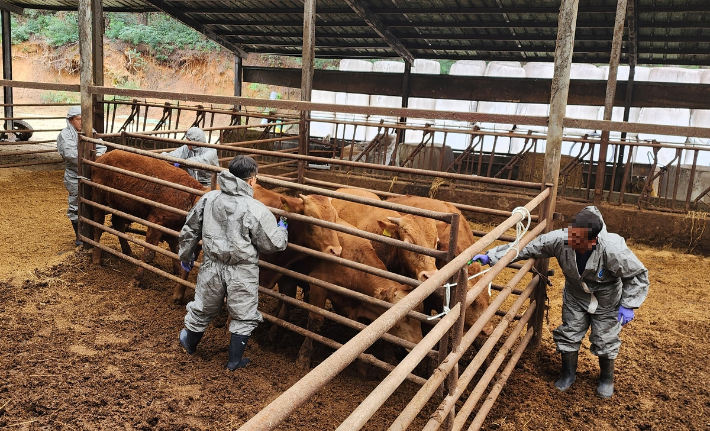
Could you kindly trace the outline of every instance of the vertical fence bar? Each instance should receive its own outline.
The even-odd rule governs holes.
[[[461,312],[456,322],[451,328],[452,338],[450,352],[458,350],[460,346],[463,336],[466,309],[465,305],[468,283],[468,272],[466,266],[459,271],[456,289],[454,295],[454,300],[452,307],[459,303],[461,308]],[[458,380],[459,372],[458,363],[456,363],[451,370],[446,379],[446,384],[449,392],[449,396],[453,397],[458,384]],[[457,407],[453,406],[444,423],[444,430],[450,431],[453,427]]]
[[[12,80],[12,46],[11,23],[11,18],[10,11],[3,9],[0,12],[2,31],[3,80]],[[4,102],[4,114],[5,118],[13,118],[13,87],[9,86],[3,87]],[[4,123],[5,130],[13,130],[13,124],[12,120],[6,120]]]
[[[459,214],[453,212],[451,219],[450,226],[449,247],[446,259],[447,263],[455,258],[458,239],[458,234],[460,219]],[[453,331],[449,331],[446,336],[442,337],[439,343],[438,350],[437,366],[444,360],[450,352],[449,338],[452,332]],[[444,390],[444,383],[437,390],[437,396],[443,396]],[[465,310],[462,310],[461,315],[465,315]],[[454,304],[448,304],[450,308]],[[452,280],[448,280],[450,283]]]
[[[688,183],[688,190],[686,195],[685,210],[687,213],[690,208],[690,203],[693,187],[694,178],[696,173],[697,161],[699,154],[699,150],[695,149],[694,154],[693,161]]]

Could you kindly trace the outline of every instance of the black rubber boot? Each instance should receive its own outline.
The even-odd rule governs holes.
[[[203,332],[194,332],[187,329],[182,329],[179,335],[179,340],[182,346],[187,353],[191,355],[195,353],[196,348],[204,334]]]
[[[83,240],[82,242],[79,238],[78,226],[78,222],[76,221],[71,221],[75,235],[75,244],[76,246],[80,246],[83,245]]]
[[[244,367],[250,362],[250,358],[242,358],[248,341],[250,337],[233,333],[231,336],[229,348],[229,354],[227,368],[231,371]]]
[[[555,384],[555,386],[559,391],[564,392],[575,382],[578,359],[578,352],[561,353],[562,361],[562,373],[560,378]]]
[[[600,373],[600,377],[596,392],[600,398],[611,398],[614,390],[613,380],[614,372],[614,359],[610,359],[599,357]]]

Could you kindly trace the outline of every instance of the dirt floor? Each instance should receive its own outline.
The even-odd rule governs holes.
[[[106,255],[102,267],[91,265],[89,255],[72,245],[73,232],[65,214],[67,196],[62,184],[62,171],[51,165],[35,169],[0,169],[0,244],[0,389],[0,429],[27,430],[131,429],[152,430],[234,430],[299,379],[293,364],[303,337],[288,334],[276,347],[267,342],[268,323],[260,325],[246,350],[255,365],[233,373],[225,371],[228,338],[223,314],[208,331],[194,356],[185,355],[176,339],[186,309],[170,302],[172,283],[150,274],[139,287],[130,282],[136,267]],[[486,430],[710,430],[710,398],[707,359],[710,354],[710,299],[708,290],[710,259],[630,244],[641,260],[651,269],[651,293],[634,321],[622,330],[623,343],[617,365],[615,398],[603,402],[593,394],[599,369],[586,340],[581,353],[578,380],[566,394],[559,394],[553,386],[560,364],[550,333],[560,322],[562,276],[554,277],[550,292],[549,323],[545,329],[541,348],[524,354],[484,425]],[[382,379],[383,373],[371,370],[365,378],[351,366],[297,411],[279,430],[327,430],[335,428]],[[385,430],[418,388],[406,383],[364,428],[371,430]],[[343,343],[353,334],[334,325],[325,328],[325,334]],[[431,403],[410,428],[420,430],[436,406]],[[332,351],[316,346],[316,362],[322,361]],[[116,240],[106,237],[101,241],[117,249]],[[273,303],[262,299],[261,308],[271,310]],[[159,266],[168,269],[169,261],[157,259]],[[296,313],[294,320],[302,323],[305,315]]]

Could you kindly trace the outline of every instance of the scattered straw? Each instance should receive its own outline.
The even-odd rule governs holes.
[[[398,180],[398,176],[394,176],[391,181],[388,191],[389,192],[391,192],[395,184]]]
[[[440,177],[436,177],[433,181],[428,193],[429,198],[434,199],[435,199],[439,189],[441,185],[449,184],[449,181],[446,180]]]

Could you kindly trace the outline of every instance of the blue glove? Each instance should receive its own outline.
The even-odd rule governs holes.
[[[622,306],[621,305],[618,312],[618,316],[617,320],[621,322],[622,326],[626,325],[628,323],[635,318],[635,314],[633,309],[629,309]]]
[[[485,265],[489,265],[490,263],[490,259],[488,255],[486,254],[478,254],[473,257],[469,262],[469,264],[475,262],[473,261],[477,261],[481,263],[479,264]]]
[[[288,225],[287,220],[285,217],[281,216],[278,223],[277,222],[277,226],[283,228],[287,230],[288,229]]]
[[[174,166],[179,168],[180,166],[180,164],[178,163],[174,163]]]
[[[186,272],[190,272],[194,265],[194,260],[193,260],[188,263],[189,262],[181,262],[181,266]]]

